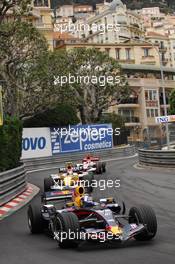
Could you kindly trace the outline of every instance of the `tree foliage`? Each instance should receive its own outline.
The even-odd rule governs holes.
[[[6,114],[13,116],[17,116],[21,119],[30,118],[49,109],[53,109],[59,103],[67,103],[76,108],[80,115],[82,123],[93,123],[99,121],[102,114],[112,103],[119,103],[121,99],[127,97],[129,93],[128,85],[116,60],[109,57],[107,53],[99,51],[95,49],[75,49],[70,51],[60,50],[52,52],[48,50],[47,43],[44,37],[28,22],[21,21],[22,14],[26,12],[30,1],[25,0],[17,1],[4,1],[1,6],[0,15],[3,22],[0,25],[0,59],[0,77],[4,82],[3,90],[4,110]],[[60,83],[55,82],[55,78],[67,78],[68,81],[70,75],[76,78],[80,77],[89,78],[90,82],[79,81]],[[10,6],[16,15],[14,21],[8,22],[3,19]],[[118,75],[120,83],[113,82]],[[107,81],[108,77],[113,79],[112,83]],[[95,77],[97,82],[91,82]]]
[[[175,89],[171,92],[170,99],[170,109],[169,113],[173,115],[175,114]]]
[[[2,23],[6,18],[7,13],[9,12],[13,15],[13,19],[20,19],[22,15],[26,14],[31,8],[30,6],[31,2],[31,0],[0,0],[0,23]]]
[[[43,36],[30,24],[26,22],[17,21],[13,22],[3,23],[0,26],[1,31],[5,33],[0,36],[0,74],[5,83],[3,93],[4,91],[4,109],[6,114],[15,115],[20,117],[25,114],[26,110],[29,113],[34,107],[34,110],[37,102],[37,108],[42,99],[43,92],[42,90],[40,76],[36,73],[40,63],[41,58],[45,57],[47,54],[47,43]],[[38,98],[40,99],[38,103]]]
[[[22,125],[21,121],[18,118],[14,117],[6,117],[4,121],[4,125],[0,128],[0,171],[11,169],[18,166],[21,155],[21,151]]]
[[[116,60],[110,58],[108,54],[104,52],[101,52],[95,49],[87,49],[83,48],[79,49],[74,49],[65,53],[64,60],[62,60],[62,68],[61,73],[58,66],[59,64],[55,65],[55,68],[51,70],[57,80],[55,87],[58,89],[62,86],[63,91],[68,91],[72,98],[76,104],[77,108],[80,113],[82,123],[93,123],[98,122],[104,110],[108,109],[109,106],[113,103],[119,103],[123,98],[127,98],[129,95],[129,89],[126,80],[123,75],[120,67]],[[66,76],[69,83],[65,81],[64,85],[59,83],[62,75]],[[55,55],[58,61],[59,59],[59,53],[56,53]],[[115,83],[116,78],[120,81]],[[69,79],[70,75],[73,79]],[[114,81],[108,81],[109,79]]]
[[[125,126],[125,121],[124,117],[121,117],[123,116],[117,114],[114,112],[110,113],[107,113],[103,114],[101,118],[100,117],[100,122],[103,123],[111,123],[113,127],[114,131],[115,129],[116,128],[124,128]]]
[[[76,111],[71,105],[67,104],[58,104],[55,108],[46,110],[42,113],[39,113],[32,117],[32,118],[24,120],[23,126],[26,127],[59,127],[71,125],[75,125],[75,124],[79,123],[79,118],[77,117],[77,113]]]

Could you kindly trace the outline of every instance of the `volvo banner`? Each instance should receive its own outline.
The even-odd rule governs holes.
[[[35,158],[40,157],[44,157],[51,156],[52,154],[51,145],[50,132],[50,128],[25,128],[23,129],[22,148],[22,159]]]

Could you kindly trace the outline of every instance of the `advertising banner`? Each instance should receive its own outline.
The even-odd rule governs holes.
[[[51,156],[52,154],[51,147],[50,132],[50,128],[25,128],[23,129],[22,148],[22,159],[35,158],[40,157],[44,157]]]
[[[175,122],[175,115],[171,115],[167,116],[160,116],[155,118],[156,123],[160,123],[158,124],[163,123]]]
[[[52,153],[53,155],[61,153],[76,152],[93,151],[103,149],[108,149],[113,147],[113,134],[112,125],[110,124],[97,124],[95,125],[85,125],[71,126],[63,128],[51,128],[51,137]]]

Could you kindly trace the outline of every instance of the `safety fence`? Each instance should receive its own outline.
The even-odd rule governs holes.
[[[139,162],[141,165],[154,166],[160,166],[168,168],[169,167],[175,167],[175,151],[173,150],[147,150],[141,149],[138,151],[139,157]]]
[[[67,154],[61,154],[53,156],[40,158],[35,158],[22,160],[23,164],[20,167],[0,173],[0,206],[6,203],[21,193],[26,189],[27,185],[27,171],[38,169],[44,169],[56,167],[65,162],[82,160],[85,153],[69,153]],[[125,147],[116,148],[100,151],[93,152],[93,154],[98,156],[104,160],[120,157],[133,156],[135,153],[135,148],[132,146],[123,146]]]
[[[58,166],[63,163],[73,161],[78,161],[82,160],[82,157],[87,153],[69,153],[67,154],[62,154],[48,157],[38,158],[28,159],[24,159],[23,161],[27,170],[29,171],[31,170],[45,168],[49,168]],[[98,156],[103,159],[131,156],[135,154],[135,147],[133,146],[127,146],[123,147],[117,148],[103,150],[99,151],[92,152],[93,155]]]
[[[0,173],[0,206],[4,204],[15,197],[21,193],[26,189],[27,185],[26,169],[25,169],[24,165],[21,165],[20,167],[10,170]]]

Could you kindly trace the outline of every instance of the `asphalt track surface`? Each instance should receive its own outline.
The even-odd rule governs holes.
[[[99,179],[121,179],[121,187],[102,191],[97,188],[94,192],[95,198],[112,196],[125,200],[126,204],[128,208],[133,205],[142,204],[150,204],[154,209],[158,219],[158,232],[156,238],[150,242],[138,242],[133,240],[122,246],[109,246],[102,243],[98,245],[84,244],[78,249],[60,249],[55,241],[44,234],[38,235],[31,235],[28,230],[26,213],[27,205],[9,217],[0,222],[0,264],[42,264],[47,263],[76,264],[85,263],[89,264],[104,263],[112,264],[114,263],[121,264],[125,263],[136,264],[174,264],[175,262],[175,188],[175,176],[173,170],[166,171],[161,169],[151,170],[137,169],[132,166],[138,159],[134,158],[109,162],[107,172],[103,176],[97,175]],[[50,171],[42,171],[33,173],[29,177],[29,182],[33,183],[41,188],[43,187],[43,179]]]

